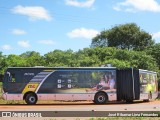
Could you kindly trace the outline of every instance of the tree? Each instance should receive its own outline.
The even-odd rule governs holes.
[[[4,57],[1,51],[0,53],[0,74],[4,74],[4,69],[3,71],[4,65],[5,67],[3,60],[4,62],[5,56]]]
[[[4,57],[3,56],[1,51],[0,54],[0,66],[1,64],[1,63]]]
[[[29,67],[40,66],[44,66],[44,58],[41,56],[39,52],[32,51],[28,51],[26,52],[21,54],[20,57],[26,60],[26,65],[25,66]]]
[[[111,29],[102,31],[101,33],[94,38],[92,40],[91,47],[114,47],[122,49],[135,50],[144,50],[145,48],[154,44],[154,41],[152,40],[152,36],[148,33],[143,30],[139,29],[141,28],[137,26],[137,25],[133,23],[128,23],[130,24],[119,25],[112,28]]]
[[[95,49],[85,48],[83,50],[79,50],[75,55],[76,57],[75,61],[74,61],[77,67],[88,67],[91,66],[89,67],[94,66],[98,66],[102,63],[101,62],[98,57],[97,53]]]
[[[160,47],[160,43],[158,43],[146,49],[147,54],[151,55],[155,60],[159,69],[157,72],[158,74],[158,79],[159,77],[160,78]],[[160,79],[159,80],[158,82],[159,84],[159,90],[160,88]]]
[[[131,67],[139,69],[145,69],[150,70],[157,71],[158,67],[157,69],[157,63],[156,63],[154,58],[150,55],[147,55],[146,52],[142,51],[131,51],[119,49],[107,47],[102,47],[104,48],[93,48],[96,49],[97,53],[99,53],[98,58],[99,56],[99,61],[101,61],[101,64],[98,65],[107,64],[111,64],[115,67],[120,68],[127,68]],[[104,59],[101,59],[102,58]]]
[[[158,43],[146,49],[147,54],[151,55],[156,61],[158,65],[158,66],[160,70],[160,43]]]
[[[55,50],[53,51],[48,53],[44,55],[45,62],[46,66],[54,67],[58,67],[62,66],[69,67],[73,66],[72,63],[73,59],[75,59],[73,56],[74,54],[72,50],[63,51],[61,50]]]
[[[22,67],[26,66],[26,60],[22,58],[18,55],[11,54],[7,56],[4,56],[2,61],[1,64],[1,74],[4,74],[5,70],[9,67]]]

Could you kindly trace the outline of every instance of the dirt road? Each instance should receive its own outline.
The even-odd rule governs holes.
[[[50,104],[43,104],[31,105],[19,104],[13,105],[15,104],[7,105],[0,105],[0,111],[11,111],[9,110],[16,111],[93,111],[91,110],[98,111],[160,111],[160,101],[155,101],[147,102],[137,101],[131,104],[127,104],[122,102],[113,102],[107,103],[103,105],[96,105],[91,102],[58,102]]]
[[[118,113],[119,112],[115,113],[117,111],[123,112],[122,113],[130,115],[130,113],[128,112],[134,111],[132,112],[143,111],[149,112],[151,111],[156,113],[157,114],[159,113],[160,109],[160,101],[158,101],[144,102],[138,101],[131,104],[127,104],[122,102],[116,103],[118,102],[113,102],[107,103],[103,105],[96,105],[91,102],[57,102],[46,104],[38,103],[40,104],[34,105],[16,104],[12,105],[14,104],[7,105],[3,104],[0,105],[0,120],[21,120],[21,117],[17,117],[19,114],[19,112],[23,114],[21,115],[29,114],[26,112],[40,112],[42,115],[42,117],[37,117],[31,118],[27,116],[27,118],[22,118],[25,120],[32,120],[30,119],[39,120],[75,120],[79,119],[79,120],[83,119],[88,120],[94,116],[99,117],[99,116],[104,117],[102,116],[107,117],[104,115],[108,114],[113,113],[113,115]],[[7,112],[12,114],[12,117],[1,117],[3,116],[2,114],[3,112]],[[156,119],[158,118],[156,117],[152,117]],[[18,113],[13,115],[13,113],[17,113],[16,112]],[[82,115],[86,114],[85,115],[85,116]],[[145,119],[147,118],[146,116]]]

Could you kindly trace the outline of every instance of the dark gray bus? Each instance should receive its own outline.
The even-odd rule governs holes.
[[[90,67],[68,68],[62,68],[40,67],[11,67],[13,68],[8,68],[4,76],[3,83],[3,98],[6,100],[24,100],[28,104],[35,104],[39,100],[91,100],[97,104],[102,104],[108,101],[113,101],[113,100],[130,102],[134,100],[143,100],[147,101],[150,99],[155,99],[158,95],[157,75],[156,72],[149,71],[145,70],[138,70],[130,68],[128,69],[119,69],[112,67],[111,68],[105,67]]]

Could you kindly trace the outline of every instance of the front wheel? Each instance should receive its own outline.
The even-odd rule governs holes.
[[[37,100],[37,98],[35,94],[31,93],[30,93],[26,95],[25,102],[30,105],[36,104]]]
[[[106,94],[104,93],[98,93],[95,95],[94,102],[97,104],[103,104],[107,102],[108,98]]]

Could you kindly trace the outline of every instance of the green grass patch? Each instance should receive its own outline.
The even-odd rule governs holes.
[[[25,104],[25,102],[24,101],[12,100],[6,100],[0,99],[0,104]]]

